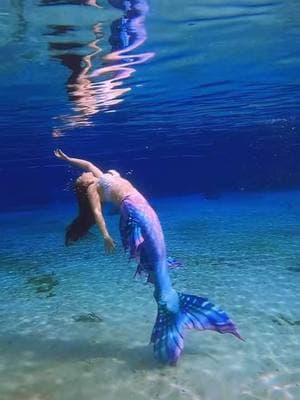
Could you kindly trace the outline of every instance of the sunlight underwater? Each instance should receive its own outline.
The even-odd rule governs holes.
[[[98,235],[69,248],[63,246],[63,228],[75,213],[72,208],[59,206],[37,211],[1,215],[4,238],[1,243],[1,272],[2,292],[6,301],[1,304],[1,390],[5,399],[32,398],[60,399],[101,398],[114,399],[118,398],[231,399],[297,399],[299,392],[299,294],[299,217],[300,193],[290,193],[224,197],[222,202],[200,201],[198,197],[175,198],[156,201],[154,205],[162,220],[170,254],[184,262],[185,267],[172,271],[172,279],[177,290],[208,296],[229,309],[247,342],[233,340],[229,335],[221,336],[207,332],[187,335],[184,354],[176,368],[161,368],[153,358],[151,346],[147,345],[155,316],[156,308],[152,296],[152,287],[140,280],[134,282],[135,263],[126,263],[126,257],[120,248],[113,257],[102,256]],[[112,216],[107,219],[113,235],[118,238],[116,217]]]
[[[176,1],[140,0],[99,2],[94,0],[15,0],[0,4],[0,44],[2,53],[0,83],[1,133],[3,141],[0,171],[4,193],[0,200],[5,212],[1,212],[0,275],[2,301],[0,305],[0,399],[7,400],[158,399],[187,400],[298,400],[300,396],[300,300],[299,296],[300,248],[300,193],[296,191],[250,194],[246,190],[299,187],[298,83],[299,57],[295,51],[299,29],[297,0],[267,2],[258,0],[228,2],[214,0],[209,3],[187,0],[184,5]],[[106,218],[119,247],[114,257],[104,257],[96,229],[81,243],[65,248],[64,242],[65,227],[75,215],[75,204],[69,205],[72,194],[66,187],[71,187],[76,174],[56,164],[51,151],[58,146],[66,146],[79,156],[83,153],[106,166],[120,169],[149,193],[179,193],[183,196],[152,199],[165,233],[169,257],[184,266],[170,271],[175,291],[194,294],[180,297],[182,307],[190,307],[190,319],[179,318],[175,328],[202,327],[208,321],[192,317],[194,296],[201,296],[200,306],[207,305],[206,298],[221,305],[235,322],[245,342],[237,340],[231,335],[217,335],[213,332],[187,332],[183,352],[175,368],[161,365],[155,358],[176,361],[183,348],[182,340],[172,324],[172,342],[178,350],[169,352],[169,343],[155,346],[165,335],[159,331],[161,320],[168,320],[169,315],[161,311],[157,319],[152,284],[134,276],[137,264],[128,261],[121,247],[116,216],[109,212]],[[233,189],[246,193],[231,195],[223,193]],[[230,320],[229,331],[238,335]],[[186,196],[192,191],[205,196]],[[16,196],[16,182],[20,195]]]

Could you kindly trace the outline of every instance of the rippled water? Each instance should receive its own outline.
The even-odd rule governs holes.
[[[10,199],[0,200],[6,207],[13,201],[11,182],[21,176],[28,188],[16,204],[51,201],[57,194],[42,182],[43,196],[35,187],[43,174],[62,187],[68,176],[63,166],[57,164],[51,155],[52,148],[59,146],[108,165],[113,164],[125,172],[134,171],[137,182],[147,181],[156,193],[181,191],[167,168],[186,177],[186,191],[242,189],[264,189],[296,186],[300,179],[299,158],[299,4],[298,0],[274,1],[211,1],[189,0],[185,2],[152,0],[120,1],[67,0],[3,1],[0,7],[0,44],[1,48],[0,87],[1,137],[6,146],[1,149],[0,172],[7,185]],[[188,178],[187,171],[197,168],[199,180]],[[160,166],[162,180],[151,171],[153,163]]]
[[[299,331],[300,193],[286,190],[300,187],[299,79],[300,49],[299,0],[272,1],[260,0],[147,0],[0,0],[0,177],[1,181],[0,222],[2,237],[0,244],[0,400],[142,400],[298,400],[300,396]],[[157,310],[148,284],[133,281],[134,266],[127,262],[119,244],[116,254],[110,258],[103,256],[96,231],[85,240],[67,249],[63,244],[64,229],[76,210],[67,201],[73,197],[72,184],[78,173],[54,158],[53,151],[58,146],[73,155],[88,158],[105,168],[115,168],[132,181],[150,199],[158,195],[154,203],[164,227],[169,254],[183,262],[185,268],[171,272],[175,288],[190,293],[206,295],[227,310],[236,322],[246,342],[210,332],[188,334],[184,353],[176,368],[162,367],[155,361],[148,341]],[[109,211],[106,218],[114,238],[118,241],[117,220]],[[283,192],[265,193],[275,189]],[[229,196],[228,191],[240,192]]]

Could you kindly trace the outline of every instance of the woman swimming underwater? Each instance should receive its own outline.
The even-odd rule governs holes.
[[[175,365],[184,347],[184,333],[186,329],[213,330],[222,333],[230,333],[241,339],[237,329],[226,313],[211,303],[205,298],[176,292],[172,286],[169,274],[169,263],[167,259],[164,238],[158,217],[145,198],[133,186],[129,181],[121,177],[118,172],[111,170],[105,173],[89,161],[69,157],[59,149],[54,152],[56,157],[86,171],[76,181],[75,187],[79,206],[79,216],[67,227],[66,236],[66,244],[76,241],[85,235],[90,227],[96,223],[104,240],[104,246],[107,253],[114,252],[115,244],[107,229],[101,207],[101,202],[110,202],[117,206],[120,213],[120,233],[124,248],[130,252],[130,256],[137,259],[139,263],[137,269],[138,274],[143,272],[148,275],[148,281],[154,284],[154,295],[158,308],[158,313],[151,337],[154,348],[154,355],[160,362]]]

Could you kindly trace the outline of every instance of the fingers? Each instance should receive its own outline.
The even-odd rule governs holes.
[[[106,244],[105,247],[105,254],[108,255],[113,254],[116,248],[116,246],[115,242],[111,242],[113,243]]]
[[[61,158],[62,154],[62,153],[61,149],[56,149],[54,150],[54,154],[57,158]]]
[[[116,247],[114,246],[112,246],[107,249],[107,254],[109,254],[109,255],[114,253]]]
[[[113,254],[114,250],[115,249],[105,249],[105,255],[109,255]]]
[[[54,154],[57,158],[65,160],[68,158],[66,154],[60,149],[59,148],[54,150]]]

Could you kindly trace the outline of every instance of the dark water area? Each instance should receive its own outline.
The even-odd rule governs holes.
[[[3,187],[0,205],[2,210],[15,209],[66,200],[72,197],[71,183],[77,173],[53,157],[53,150],[58,147],[75,156],[90,159],[104,168],[118,169],[149,196],[180,195],[202,193],[209,198],[217,198],[225,191],[265,191],[296,188],[300,187],[299,78],[299,22],[300,8],[298,0],[276,1],[203,1],[189,0],[184,3],[178,1],[138,0],[127,1],[65,0],[2,0],[0,7],[0,126],[1,130],[0,175]]]

